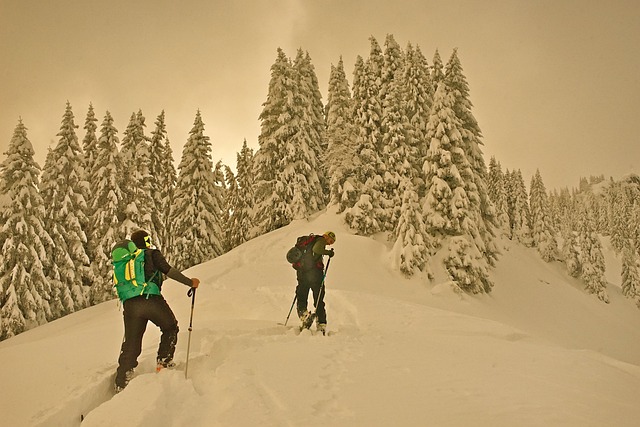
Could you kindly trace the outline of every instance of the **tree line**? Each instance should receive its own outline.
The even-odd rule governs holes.
[[[55,147],[49,150],[42,170],[36,162],[25,124],[19,120],[0,170],[0,210],[2,249],[0,253],[0,340],[75,311],[114,298],[110,259],[111,246],[138,228],[147,229],[177,268],[185,269],[218,256],[251,239],[334,205],[354,233],[367,236],[384,234],[389,240],[395,266],[407,277],[419,272],[432,279],[433,258],[438,252],[452,285],[461,292],[486,293],[494,287],[488,273],[498,258],[497,232],[537,249],[545,261],[563,260],[571,274],[583,278],[587,290],[607,302],[602,253],[597,233],[608,234],[625,257],[623,289],[630,298],[638,298],[637,252],[639,239],[630,232],[639,222],[622,224],[614,213],[594,214],[621,208],[638,222],[640,215],[634,186],[612,183],[604,193],[595,194],[590,186],[570,194],[566,190],[548,195],[538,172],[532,179],[529,195],[519,171],[503,173],[495,158],[487,168],[482,151],[482,132],[472,113],[469,89],[456,49],[445,65],[436,50],[430,65],[418,45],[401,48],[392,35],[387,35],[383,48],[371,36],[369,56],[356,58],[351,86],[347,80],[342,58],[331,67],[326,104],[322,100],[318,80],[309,53],[299,49],[291,59],[279,48],[272,68],[267,97],[259,118],[261,125],[256,152],[244,141],[237,155],[235,171],[221,162],[213,163],[212,146],[199,110],[176,169],[162,111],[149,134],[143,111],[133,112],[121,139],[108,110],[99,126],[92,104],[85,119],[83,140],[79,139],[71,104],[67,103]]]

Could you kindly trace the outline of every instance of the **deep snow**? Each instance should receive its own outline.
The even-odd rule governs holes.
[[[636,426],[640,417],[640,310],[620,293],[619,259],[605,247],[611,304],[604,304],[595,297],[584,293],[580,282],[567,276],[560,263],[543,263],[534,250],[501,240],[503,254],[492,274],[495,286],[491,295],[472,296],[455,294],[440,275],[433,284],[423,278],[405,279],[390,269],[388,242],[349,234],[338,215],[325,213],[310,221],[300,221],[249,242],[223,256],[189,270],[188,275],[201,278],[194,313],[188,379],[184,375],[190,306],[185,287],[168,280],[163,292],[179,319],[181,330],[176,356],[177,370],[153,371],[159,333],[153,324],[148,327],[136,377],[124,391],[112,398],[112,382],[122,335],[122,314],[115,301],[89,308],[0,343],[1,425],[13,426],[450,426]],[[330,336],[295,331],[282,326],[294,297],[295,273],[283,257],[298,235],[332,229],[338,236],[328,276],[326,299]],[[293,313],[289,325],[298,324]]]

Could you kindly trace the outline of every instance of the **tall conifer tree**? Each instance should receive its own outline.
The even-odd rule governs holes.
[[[87,237],[84,231],[89,221],[86,215],[88,210],[85,198],[89,184],[85,181],[84,158],[75,130],[77,126],[74,121],[74,117],[70,103],[67,102],[59,133],[57,134],[60,138],[54,149],[49,152],[47,161],[43,172],[41,190],[47,208],[46,226],[55,245],[55,261],[58,266],[62,283],[70,290],[75,306],[67,308],[72,311],[84,308],[88,305],[88,289],[82,285],[90,285],[89,258],[87,254]],[[59,313],[64,315],[69,313]]]
[[[33,147],[27,136],[26,129],[21,119],[16,127],[7,152],[7,157],[0,165],[0,174],[2,178],[2,193],[11,202],[5,209],[3,217],[5,221],[0,229],[0,234],[3,238],[1,249],[3,261],[0,265],[0,340],[5,339],[46,322],[51,315],[48,301],[51,291],[41,260],[48,256],[45,249],[45,244],[53,245],[44,226],[45,206],[42,198],[38,191],[38,183],[40,168],[34,159]]]
[[[549,203],[545,187],[539,170],[538,169],[532,179],[530,189],[530,204],[533,242],[544,261],[549,262],[557,258],[557,241],[555,235],[555,231],[552,226]]]
[[[171,214],[171,223],[173,227],[174,240],[171,251],[176,268],[182,270],[204,262],[221,255],[223,251],[222,242],[221,217],[222,207],[218,205],[215,193],[215,181],[211,151],[211,144],[208,136],[204,135],[204,124],[202,120],[200,111],[198,111],[188,140],[184,147],[181,160],[178,168],[179,172]]]
[[[167,248],[170,242],[168,241],[171,234],[168,229],[170,208],[172,201],[172,195],[176,180],[177,179],[170,146],[168,141],[165,122],[165,113],[163,110],[158,116],[155,123],[156,127],[152,133],[149,149],[150,154],[149,163],[150,183],[152,204],[151,217],[157,234],[156,241],[156,246],[163,248]]]
[[[355,202],[355,189],[354,174],[358,166],[355,148],[353,118],[353,103],[345,73],[343,61],[341,56],[337,66],[331,66],[326,110],[327,124],[327,133],[328,149],[324,158],[328,166],[328,171],[330,182],[330,197],[331,203],[338,204],[338,212],[343,212],[347,207],[351,207]]]
[[[98,145],[97,155],[91,182],[91,188],[94,196],[92,205],[90,246],[92,260],[91,269],[93,283],[90,293],[91,304],[97,304],[114,297],[112,277],[111,251],[115,243],[127,237],[122,223],[124,219],[123,192],[120,186],[122,182],[121,177],[124,167],[118,148],[119,141],[118,132],[114,125],[114,121],[109,111],[107,111],[102,123]]]

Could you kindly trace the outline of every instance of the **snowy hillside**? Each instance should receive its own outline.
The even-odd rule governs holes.
[[[13,426],[453,426],[636,426],[640,417],[640,311],[620,294],[618,260],[607,252],[610,305],[582,292],[582,285],[565,274],[561,265],[542,263],[535,251],[501,241],[503,253],[493,274],[494,291],[489,295],[459,297],[443,282],[426,285],[418,278],[407,281],[389,269],[388,246],[383,242],[348,234],[339,217],[330,213],[266,234],[216,259],[190,269],[190,275],[201,278],[194,315],[188,380],[184,378],[190,304],[185,287],[167,281],[164,292],[180,323],[181,330],[176,357],[179,367],[156,374],[153,369],[159,334],[152,324],[148,328],[136,377],[123,392],[112,398],[111,386],[122,335],[122,313],[113,301],[78,312],[0,343],[2,425]],[[326,301],[330,336],[300,334],[277,324],[286,318],[294,296],[295,275],[283,255],[298,235],[332,229],[338,236],[328,276]],[[293,313],[290,324],[298,324]]]

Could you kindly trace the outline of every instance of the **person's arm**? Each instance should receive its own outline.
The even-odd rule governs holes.
[[[333,249],[329,250],[326,249],[326,240],[322,237],[318,239],[317,239],[312,249],[313,253],[318,256],[327,255],[331,257],[335,254],[334,253]]]
[[[168,263],[161,252],[158,250],[154,250],[152,255],[154,264],[156,268],[168,277],[181,283],[187,286],[198,288],[199,280],[195,278],[192,279],[187,277]]]

